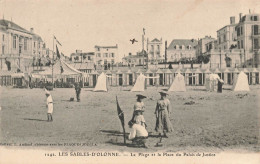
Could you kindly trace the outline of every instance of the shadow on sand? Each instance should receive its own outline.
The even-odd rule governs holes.
[[[101,133],[104,133],[108,135],[109,136],[123,136],[124,135],[123,132],[118,131],[114,130],[100,130]],[[130,134],[129,133],[125,133],[126,136]]]
[[[100,130],[101,133],[104,133],[108,135],[109,136],[123,136],[123,132],[118,131],[114,130]],[[150,131],[149,134],[149,139],[150,137],[153,138],[159,138],[159,135],[155,134],[152,134]],[[126,133],[126,138],[129,134],[130,133]]]
[[[42,121],[47,122],[47,120],[37,119],[24,118],[24,120],[35,121]]]

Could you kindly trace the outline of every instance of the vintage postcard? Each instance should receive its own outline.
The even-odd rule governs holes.
[[[218,163],[255,164],[260,162],[259,146],[260,132],[259,96],[260,92],[260,0],[123,0],[0,0],[0,163],[8,164],[19,163],[144,163],[190,163],[195,164]]]

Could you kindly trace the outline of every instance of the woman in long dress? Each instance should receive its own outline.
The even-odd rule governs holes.
[[[171,123],[169,117],[171,113],[171,107],[170,102],[166,97],[167,93],[165,92],[160,92],[161,96],[161,99],[157,101],[156,110],[155,109],[156,119],[156,124],[155,129],[158,133],[159,131],[159,136],[161,136],[163,132],[164,134],[164,136],[167,137],[166,132],[172,132],[173,130],[172,124]]]

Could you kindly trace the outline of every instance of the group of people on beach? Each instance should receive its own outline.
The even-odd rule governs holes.
[[[146,96],[139,94],[137,94],[137,101],[134,106],[134,110],[132,118],[128,123],[129,127],[131,128],[129,136],[129,140],[132,140],[133,144],[135,144],[139,146],[143,146],[147,148],[146,141],[148,138],[147,125],[145,121],[143,113],[145,110],[145,106],[143,101],[146,97]],[[169,117],[171,113],[171,105],[169,99],[166,98],[168,94],[166,92],[162,91],[158,93],[160,93],[161,97],[157,102],[154,114],[155,114],[156,118],[155,129],[159,134],[158,136],[160,137],[164,137],[168,138],[167,133],[173,131],[173,128],[171,123]],[[47,121],[49,122],[53,121],[52,115],[53,111],[53,101],[52,97],[50,93],[47,89],[45,89],[46,101],[46,107],[48,108],[47,115]],[[81,88],[77,85],[75,88],[77,97],[77,101],[81,101],[80,100],[79,96]]]
[[[147,97],[138,93],[137,97],[137,101],[134,106],[134,110],[132,118],[128,123],[129,127],[131,128],[129,136],[129,140],[132,140],[132,143],[138,146],[143,146],[147,148],[146,141],[148,138],[148,133],[146,129],[147,127],[143,114],[145,110],[145,106],[143,101],[141,101]],[[166,98],[168,94],[166,92],[162,91],[158,93],[160,93],[161,97],[157,102],[155,111],[154,113],[156,116],[155,130],[159,133],[159,137],[164,137],[168,138],[167,133],[173,131],[173,128],[171,123],[169,117],[171,113],[171,105],[169,99]]]

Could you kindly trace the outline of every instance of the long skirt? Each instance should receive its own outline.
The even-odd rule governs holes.
[[[156,125],[155,130],[160,133],[165,132],[172,132],[173,130],[173,128],[169,118],[168,111],[166,110],[162,110],[158,112],[158,117],[156,119]]]

